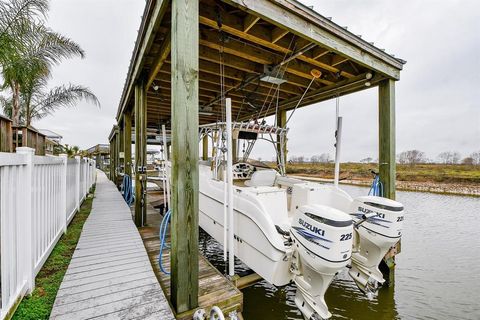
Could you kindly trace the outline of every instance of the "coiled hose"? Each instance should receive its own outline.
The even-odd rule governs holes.
[[[129,206],[134,202],[134,198],[132,186],[132,180],[130,176],[126,174],[123,176],[122,187],[123,197],[125,201]]]
[[[168,225],[171,217],[171,210],[168,210],[164,217],[163,218],[160,227],[160,231],[159,235],[160,241],[160,251],[158,260],[159,266],[161,271],[166,274],[169,275],[170,273],[163,268],[162,259],[163,250],[167,247],[165,240],[167,232]]]

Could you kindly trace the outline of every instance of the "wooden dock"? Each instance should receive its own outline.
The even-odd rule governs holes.
[[[240,318],[243,307],[243,293],[231,282],[210,263],[206,258],[199,254],[199,291],[198,296],[199,308],[204,308],[208,313],[213,306],[218,306],[226,316],[232,311],[238,311]],[[162,196],[158,192],[156,197],[154,192],[149,192],[148,197],[147,218],[148,226],[140,228],[140,233],[154,269],[156,275],[168,299],[170,299],[170,276],[160,271],[158,263],[158,258],[160,250],[159,229],[162,217],[157,209],[153,208],[149,203],[161,203]],[[163,266],[166,270],[170,270],[170,249],[165,249],[162,256]],[[176,315],[177,320],[191,319],[194,311],[188,311],[181,314]]]
[[[98,171],[95,197],[90,215],[85,224],[78,244],[57,295],[50,318],[55,320],[68,319],[160,319],[164,320],[175,319],[170,306],[152,269],[148,256],[137,229],[133,223],[129,207],[125,203],[113,183],[108,180],[103,172]]]

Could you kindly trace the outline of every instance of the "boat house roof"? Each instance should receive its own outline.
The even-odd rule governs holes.
[[[227,95],[232,99],[232,114],[239,120],[248,120],[275,114],[275,107],[270,107],[278,97],[279,110],[292,110],[311,82],[314,69],[321,72],[320,78],[314,80],[301,103],[300,107],[376,86],[379,82],[387,78],[397,80],[405,62],[377,47],[299,2],[294,0],[200,0],[199,23],[199,124],[206,124],[221,120],[220,91],[222,78]],[[132,109],[134,105],[134,84],[141,78],[145,80],[147,95],[147,128],[159,128],[160,123],[169,125],[171,96],[171,56],[171,0],[147,0],[117,114],[117,120],[120,121],[125,110]],[[267,75],[281,79],[282,83],[277,93],[276,86],[263,80]]]

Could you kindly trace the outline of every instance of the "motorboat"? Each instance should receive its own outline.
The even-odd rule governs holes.
[[[202,161],[199,165],[199,223],[202,228],[226,248],[230,248],[235,256],[272,285],[281,286],[294,282],[297,288],[295,302],[305,319],[327,319],[332,317],[324,298],[325,292],[338,273],[345,268],[349,268],[349,274],[363,293],[375,295],[380,285],[385,282],[378,266],[385,254],[400,240],[404,213],[403,205],[396,201],[376,196],[352,197],[336,185],[316,183],[286,176],[282,151],[289,129],[251,122],[216,123],[200,127],[200,139],[207,135],[213,142],[213,157],[208,161]],[[256,141],[261,140],[271,141],[277,151],[277,167],[273,168],[261,163],[248,160]],[[241,157],[237,156],[230,169],[225,160],[226,139],[225,133],[230,126],[235,140],[244,140],[246,147]],[[233,231],[233,242],[228,247],[227,231]],[[231,205],[233,220],[230,224],[226,209]],[[234,182],[229,187],[226,176],[231,173]],[[233,194],[232,202],[227,200],[228,187]]]

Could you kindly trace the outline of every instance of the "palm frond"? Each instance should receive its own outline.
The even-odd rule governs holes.
[[[49,0],[11,0],[7,1],[0,1],[0,39],[8,33],[12,34],[16,28],[23,24],[27,20],[43,20],[46,16],[49,9]]]
[[[12,117],[12,101],[11,97],[8,97],[0,96],[0,107],[4,115],[10,118]]]
[[[56,87],[52,89],[46,94],[40,97],[36,96],[34,97],[36,101],[32,101],[31,114],[30,119],[40,119],[52,113],[52,112],[61,108],[67,108],[74,107],[79,101],[84,100],[97,106],[100,107],[100,102],[93,92],[91,92],[89,88],[83,86],[68,84],[70,85]]]
[[[32,24],[27,32],[31,35],[26,38],[34,40],[27,46],[29,50],[26,55],[30,60],[46,63],[50,65],[58,64],[63,58],[71,58],[77,56],[84,58],[85,54],[84,50],[74,41],[58,33],[53,31],[41,24]]]

